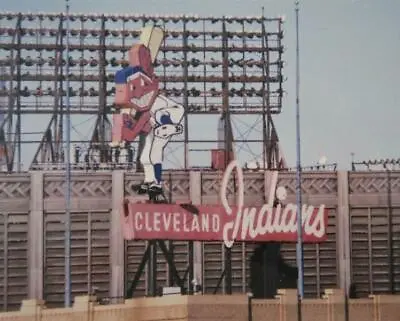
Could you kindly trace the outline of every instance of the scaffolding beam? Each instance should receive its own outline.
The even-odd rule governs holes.
[[[160,93],[183,105],[186,111],[181,156],[172,156],[180,168],[188,169],[197,165],[198,157],[190,157],[194,142],[210,143],[200,137],[203,133],[192,133],[193,124],[203,122],[202,115],[222,117],[226,134],[224,138],[227,159],[231,158],[230,151],[241,153],[241,149],[234,150],[233,145],[245,140],[240,138],[240,129],[231,130],[236,120],[245,115],[255,115],[263,118],[262,126],[260,121],[249,127],[257,134],[257,138],[248,138],[246,142],[257,141],[264,151],[251,152],[253,156],[263,154],[264,167],[275,168],[282,157],[279,151],[279,140],[273,121],[281,111],[282,105],[282,22],[281,18],[249,17],[140,16],[98,15],[70,14],[70,57],[63,57],[65,30],[63,26],[65,16],[57,14],[0,13],[2,24],[0,31],[0,64],[7,67],[1,79],[9,84],[7,89],[1,89],[0,96],[8,98],[8,108],[0,110],[1,114],[7,115],[2,134],[7,155],[8,170],[12,171],[14,164],[20,163],[26,144],[40,141],[32,162],[36,169],[42,163],[54,164],[63,162],[63,119],[65,115],[63,100],[67,89],[71,101],[70,113],[74,115],[95,115],[93,131],[83,134],[86,138],[72,137],[75,142],[83,141],[81,150],[95,150],[100,152],[100,161],[108,161],[111,125],[108,116],[116,112],[113,103],[115,72],[127,65],[126,53],[138,38],[142,27],[151,22],[164,27],[166,36],[158,58],[155,62],[156,73],[161,83]],[[47,114],[51,116],[49,122],[40,130],[42,139],[31,139],[21,134],[21,122],[32,114],[40,116]],[[143,145],[143,136],[134,145],[136,152],[136,170],[141,171],[139,159]],[[70,88],[63,88],[65,76],[64,68],[68,63]],[[74,121],[80,118],[74,116],[72,126],[79,132]],[[209,151],[215,147],[203,145]],[[240,155],[236,155],[238,159],[245,160]]]

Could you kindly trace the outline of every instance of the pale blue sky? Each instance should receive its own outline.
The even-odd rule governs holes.
[[[315,163],[322,155],[326,155],[329,162],[338,162],[341,168],[348,168],[350,161],[350,154],[354,151],[356,159],[385,158],[400,158],[400,85],[399,75],[400,71],[400,0],[302,0],[300,21],[301,35],[301,60],[302,160],[304,165]],[[165,14],[194,13],[200,15],[259,15],[263,5],[267,16],[286,16],[284,28],[285,32],[284,44],[287,49],[284,55],[286,63],[284,74],[288,79],[284,86],[287,93],[282,114],[275,119],[286,158],[292,166],[295,161],[295,49],[294,0],[250,0],[246,1],[220,0],[185,1],[173,0],[149,0],[141,1],[113,0],[70,0],[72,12],[119,13],[154,13]],[[8,11],[41,11],[58,12],[64,10],[64,1],[46,0],[21,0],[9,1],[1,0],[1,9]]]

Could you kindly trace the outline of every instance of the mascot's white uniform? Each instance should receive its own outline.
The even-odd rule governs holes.
[[[158,95],[151,109],[151,117],[150,121],[152,126],[151,130],[146,137],[144,148],[141,155],[140,160],[143,166],[144,172],[144,187],[145,189],[147,184],[151,190],[157,191],[161,189],[162,177],[162,167],[164,156],[164,150],[173,135],[181,134],[183,131],[183,127],[181,124],[184,114],[184,107],[164,96]]]

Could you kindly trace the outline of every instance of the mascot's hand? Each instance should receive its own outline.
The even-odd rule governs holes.
[[[152,128],[154,128],[158,126],[158,125],[155,119],[153,118],[155,117],[151,117],[149,121]]]
[[[167,125],[162,125],[155,128],[154,131],[154,135],[157,137],[166,139],[174,135],[181,134],[183,131],[183,126],[180,124],[165,124]]]

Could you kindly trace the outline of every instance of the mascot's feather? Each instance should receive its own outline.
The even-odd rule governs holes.
[[[154,63],[157,56],[162,43],[164,39],[164,31],[159,27],[151,26],[146,27],[142,28],[139,43],[143,44],[144,45],[150,50],[152,62]]]

